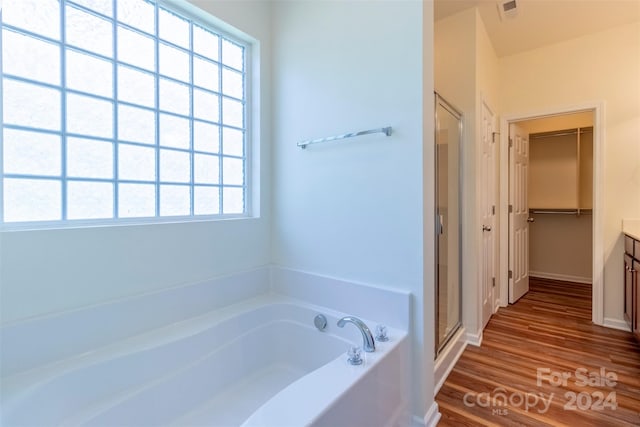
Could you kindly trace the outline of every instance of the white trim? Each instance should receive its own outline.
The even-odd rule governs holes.
[[[499,278],[502,304],[506,305],[507,298],[502,298],[503,295],[508,295],[508,220],[508,192],[509,185],[508,162],[503,160],[508,158],[508,129],[510,123],[538,118],[569,114],[584,111],[593,111],[594,117],[594,127],[593,186],[593,242],[592,251],[593,261],[592,268],[593,274],[592,285],[592,320],[594,324],[603,325],[604,319],[604,281],[603,277],[604,263],[604,219],[603,215],[604,189],[603,183],[604,173],[604,127],[605,105],[603,101],[595,101],[527,113],[506,115],[501,118],[500,153],[501,158],[500,167],[500,259]]]
[[[533,271],[529,270],[529,276],[538,278],[556,280],[573,282],[578,283],[588,284],[592,284],[593,281],[591,277],[575,276],[562,274]]]
[[[604,322],[604,261],[605,257],[604,238],[604,217],[603,213],[604,201],[604,176],[605,154],[604,146],[605,140],[605,107],[604,102],[594,103],[594,108],[593,173],[593,263],[592,269],[593,273],[592,302],[592,322],[601,326]]]
[[[436,427],[441,417],[441,415],[439,411],[438,404],[434,401],[426,413],[422,420],[414,420],[419,423],[421,421],[422,421],[420,425],[423,425],[429,427]]]
[[[478,347],[481,346],[483,338],[483,332],[481,329],[480,331],[474,334],[469,332],[466,333],[466,340],[467,344],[470,344]]]
[[[463,353],[468,343],[464,339],[466,334],[463,328],[458,331],[447,345],[446,349],[440,354],[434,365],[434,380],[436,384],[434,388],[434,396],[438,393],[450,373]]]
[[[618,319],[610,318],[604,318],[604,320],[602,326],[627,332],[631,332],[631,328],[630,326],[626,321]]]

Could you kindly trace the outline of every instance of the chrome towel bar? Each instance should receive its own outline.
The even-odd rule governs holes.
[[[297,146],[303,149],[305,149],[308,145],[326,142],[343,139],[359,136],[370,134],[379,133],[383,133],[387,136],[390,136],[392,132],[392,127],[385,127],[381,128],[373,129],[356,132],[348,133],[336,136],[329,137],[302,141],[297,143]]]

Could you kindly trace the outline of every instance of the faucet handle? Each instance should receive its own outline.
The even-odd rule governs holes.
[[[348,359],[349,364],[354,365],[360,365],[364,362],[361,356],[362,352],[361,347],[353,345],[355,346],[350,346],[349,350],[347,351]]]
[[[385,325],[380,324],[376,326],[375,331],[376,336],[375,337],[377,341],[384,342],[389,341],[388,333],[387,328]]]

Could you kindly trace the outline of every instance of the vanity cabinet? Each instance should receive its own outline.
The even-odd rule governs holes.
[[[624,317],[637,340],[640,341],[640,285],[639,281],[640,261],[640,240],[635,239],[627,235],[625,239],[624,270]]]

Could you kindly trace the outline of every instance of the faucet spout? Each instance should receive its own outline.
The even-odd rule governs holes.
[[[363,341],[363,349],[367,352],[375,352],[375,343],[373,335],[370,330],[364,322],[358,318],[353,316],[345,316],[338,321],[337,325],[342,328],[347,323],[351,323],[355,325],[360,331],[362,335]]]

